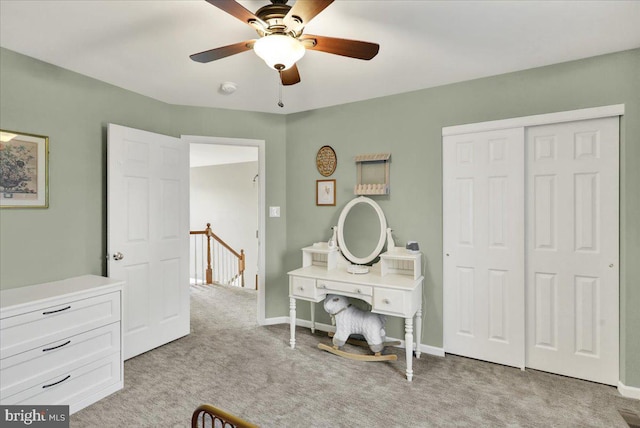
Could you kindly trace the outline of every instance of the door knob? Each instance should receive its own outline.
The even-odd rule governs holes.
[[[124,256],[121,252],[117,252],[113,254],[113,259],[117,261],[121,260],[125,257]]]

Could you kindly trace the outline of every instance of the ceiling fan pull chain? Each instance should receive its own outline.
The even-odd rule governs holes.
[[[277,104],[279,107],[283,108],[284,106],[282,99],[282,87],[283,87],[282,83],[282,79],[281,74],[282,76],[282,71],[279,71],[280,78],[278,79],[279,81],[278,86],[279,84],[279,100]]]

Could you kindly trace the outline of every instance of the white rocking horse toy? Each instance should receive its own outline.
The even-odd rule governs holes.
[[[392,361],[397,360],[397,356],[393,354],[382,355],[382,351],[386,345],[399,344],[399,342],[385,342],[386,333],[384,327],[386,319],[384,315],[376,314],[368,311],[364,311],[351,305],[346,297],[342,296],[329,294],[324,300],[324,308],[332,317],[335,321],[336,327],[336,332],[333,337],[333,348],[322,343],[318,344],[319,348],[340,356],[361,361]],[[347,341],[359,345],[368,345],[374,355],[367,355],[345,352],[340,349]],[[363,336],[366,342],[358,340],[348,339],[353,334]]]

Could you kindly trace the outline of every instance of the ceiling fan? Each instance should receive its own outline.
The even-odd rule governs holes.
[[[288,0],[270,0],[271,4],[262,7],[253,13],[234,0],[205,0],[210,4],[230,14],[256,30],[260,38],[245,41],[193,54],[189,57],[196,62],[207,63],[252,49],[272,68],[278,71],[283,85],[291,85],[301,82],[296,63],[304,54],[306,49],[314,50],[364,60],[369,60],[376,56],[379,50],[378,44],[361,41],[313,35],[303,34],[304,26],[335,0],[298,0],[291,6],[286,4]]]

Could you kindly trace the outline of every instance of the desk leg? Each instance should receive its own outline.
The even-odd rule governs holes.
[[[415,352],[416,358],[420,358],[421,354],[420,347],[421,336],[422,324],[422,310],[420,309],[419,308],[416,314],[416,339]]]
[[[315,332],[315,303],[310,301],[311,324],[311,333],[314,334]]]
[[[296,299],[292,298],[290,298],[290,345],[293,350],[295,347],[295,338],[296,316]]]
[[[406,365],[406,376],[408,381],[412,381],[413,373],[412,367],[413,353],[413,346],[414,342],[413,335],[413,324],[414,318],[410,317],[405,319],[405,343]]]

